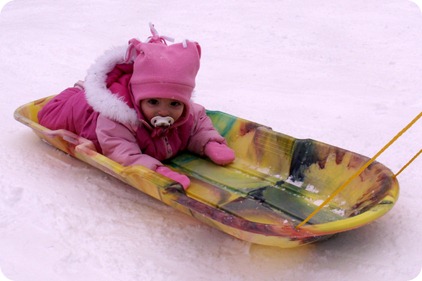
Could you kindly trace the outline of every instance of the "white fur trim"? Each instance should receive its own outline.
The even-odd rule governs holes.
[[[117,47],[107,51],[101,56],[96,61],[88,70],[84,85],[86,98],[88,102],[93,108],[96,111],[108,118],[125,124],[136,124],[138,120],[136,111],[125,103],[122,98],[118,97],[117,93],[112,93],[106,86],[107,73],[108,73],[114,68],[116,64],[124,63],[127,47],[126,45],[121,47]]]

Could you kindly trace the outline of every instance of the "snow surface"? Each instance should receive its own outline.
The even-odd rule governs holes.
[[[0,163],[0,269],[10,280],[350,280],[412,280],[421,272],[422,258],[421,157],[399,176],[401,191],[397,204],[385,216],[366,226],[337,236],[325,242],[292,249],[282,249],[251,244],[231,237],[178,212],[107,175],[44,144],[27,128],[13,119],[13,111],[20,105],[58,92],[84,77],[88,67],[105,49],[124,44],[133,37],[144,39],[149,35],[148,22],[153,22],[160,33],[182,40],[186,38],[200,42],[203,53],[195,100],[210,109],[216,109],[270,126],[275,130],[299,138],[311,138],[367,155],[372,156],[422,110],[422,14],[416,3],[406,0],[249,0],[112,1],[108,0],[14,0],[4,7],[0,16],[0,113],[2,124]],[[398,171],[421,147],[422,125],[421,121],[378,159],[394,171]]]

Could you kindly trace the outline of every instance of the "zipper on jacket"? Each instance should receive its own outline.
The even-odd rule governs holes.
[[[164,145],[165,143],[166,155],[167,157],[165,158],[170,158],[173,154],[172,148],[168,140],[167,136],[165,136],[164,138],[163,136]]]

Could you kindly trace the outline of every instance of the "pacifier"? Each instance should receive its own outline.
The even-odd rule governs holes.
[[[172,117],[168,116],[165,117],[161,116],[156,116],[152,118],[150,122],[154,127],[168,127],[174,123],[174,119]]]

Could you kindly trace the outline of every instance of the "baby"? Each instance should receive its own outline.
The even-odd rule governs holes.
[[[161,161],[175,156],[180,151],[187,150],[197,154],[206,156],[216,164],[223,165],[231,163],[235,158],[234,152],[226,145],[225,140],[215,129],[207,115],[203,106],[193,103],[191,98],[195,85],[195,80],[200,64],[201,49],[198,43],[189,41],[177,44],[167,45],[165,37],[159,35],[151,24],[152,35],[145,44],[135,39],[130,40],[128,46],[108,51],[89,68],[85,81],[65,90],[45,105],[38,115],[40,124],[51,129],[66,129],[92,141],[99,152],[125,166],[132,165],[142,165],[178,182],[187,190],[190,183],[189,178],[164,166]]]

